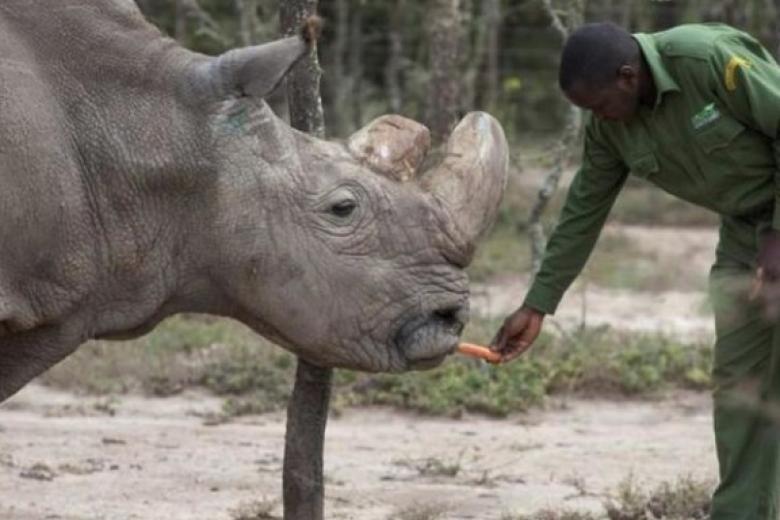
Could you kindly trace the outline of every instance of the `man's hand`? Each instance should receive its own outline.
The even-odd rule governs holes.
[[[780,231],[772,229],[763,232],[759,238],[757,263],[758,267],[752,292],[751,299],[759,297],[764,308],[764,313],[768,319],[774,320],[780,317]]]
[[[757,263],[759,268],[762,269],[764,281],[775,282],[780,280],[780,230],[769,229],[763,232],[759,238]]]
[[[544,314],[530,307],[522,306],[505,319],[504,323],[492,341],[490,349],[502,353],[502,362],[511,361],[526,351],[533,343],[539,334],[544,318]]]

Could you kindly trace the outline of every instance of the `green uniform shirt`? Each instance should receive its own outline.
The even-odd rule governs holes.
[[[660,33],[634,35],[648,63],[657,88],[655,107],[641,107],[637,115],[627,123],[602,121],[590,116],[586,129],[583,163],[573,180],[558,225],[550,238],[542,265],[526,297],[525,304],[546,313],[553,313],[565,291],[580,272],[591,252],[614,201],[629,173],[641,177],[676,196],[726,216],[747,217],[769,214],[775,229],[780,229],[780,194],[778,125],[780,121],[780,68],[772,56],[752,37],[728,26],[713,24],[683,25]]]

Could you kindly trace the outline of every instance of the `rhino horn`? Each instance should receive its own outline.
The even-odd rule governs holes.
[[[353,134],[347,141],[347,148],[353,157],[373,171],[399,182],[405,182],[416,179],[419,167],[429,150],[431,142],[430,132],[426,127],[414,121],[398,115],[385,115],[374,120],[364,127]]]
[[[472,251],[475,243],[494,223],[507,180],[508,162],[508,145],[502,128],[496,119],[483,112],[471,112],[455,128],[446,145],[444,157],[441,163],[425,175],[422,181],[423,188],[430,192],[440,203],[447,216],[445,227],[449,236],[461,249]]]

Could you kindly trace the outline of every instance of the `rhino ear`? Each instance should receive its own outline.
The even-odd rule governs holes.
[[[209,82],[214,88],[216,94],[222,97],[232,94],[264,98],[275,89],[289,71],[306,53],[309,49],[308,43],[298,36],[281,39],[262,45],[231,50],[211,61],[207,73],[211,76]]]
[[[211,102],[224,99],[230,96],[248,96],[264,98],[275,89],[289,71],[310,49],[310,43],[298,36],[281,39],[262,45],[231,50],[217,57],[196,59],[192,65],[180,86],[189,98],[197,102]]]

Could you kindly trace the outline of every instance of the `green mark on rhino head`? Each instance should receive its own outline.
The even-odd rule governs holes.
[[[240,107],[228,113],[226,117],[224,126],[230,134],[236,135],[240,134],[247,123],[249,119],[249,115],[247,107]]]

